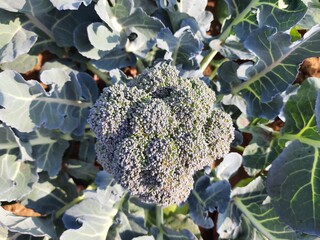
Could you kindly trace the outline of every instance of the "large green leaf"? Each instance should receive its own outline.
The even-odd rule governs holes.
[[[278,133],[269,128],[262,125],[260,126],[251,126],[247,131],[251,133],[253,137],[249,145],[245,147],[243,154],[243,164],[247,173],[252,176],[256,175],[258,173],[272,163],[281,152],[284,147],[281,140],[279,142]]]
[[[75,238],[81,240],[85,240],[91,238],[105,240],[109,230],[112,225],[121,205],[117,204],[120,201],[124,194],[124,190],[120,185],[116,184],[110,175],[103,172],[98,173],[98,178],[99,178],[97,191],[91,192],[86,192],[84,196],[84,200],[66,211],[63,217],[63,221],[67,229],[62,235],[60,239],[63,240],[67,240]]]
[[[320,41],[320,25],[317,25],[305,34],[302,40],[291,43],[290,40],[290,35],[278,32],[275,29],[266,27],[260,29],[252,33],[245,41],[245,46],[257,56],[259,60],[255,65],[246,69],[243,78],[246,78],[243,84],[233,88],[233,92],[235,93],[243,89],[247,90],[256,96],[260,96],[260,100],[263,102],[269,102],[274,96],[283,91],[295,80],[298,65],[306,58],[320,55],[320,49],[318,48]]]
[[[170,30],[166,28],[160,31],[157,38],[157,46],[162,49],[166,50],[167,52],[163,58],[172,60],[174,65],[182,65],[184,69],[194,69],[194,67],[198,65],[196,58],[201,52],[203,46],[202,42],[197,39],[191,32],[189,28],[182,28],[173,35]]]
[[[320,131],[320,91],[318,91],[317,99],[316,104],[315,110],[317,125],[318,131]]]
[[[31,148],[30,144],[22,141],[15,135],[11,129],[0,124],[0,183],[0,201],[13,201],[22,199],[26,195],[32,190],[32,185],[38,181],[38,176],[36,172],[36,166],[31,155]]]
[[[82,6],[76,11],[60,11],[56,10],[51,12],[48,16],[42,18],[45,20],[53,34],[56,42],[58,46],[65,47],[69,47],[74,46],[73,37],[73,33],[77,26],[85,22],[95,22],[100,21],[94,10],[92,4],[87,7]]]
[[[298,22],[298,26],[303,28],[305,29],[309,29],[320,22],[320,17],[319,13],[320,9],[320,2],[317,0],[302,0],[304,3],[308,8],[306,13],[302,20]]]
[[[215,172],[217,177],[222,180],[228,180],[237,172],[240,167],[242,163],[243,158],[242,157],[240,154],[233,152],[224,156],[224,158],[222,162],[215,168]]]
[[[281,219],[296,230],[311,234],[319,235],[320,231],[319,227],[320,221],[320,214],[319,210],[320,204],[320,187],[319,183],[320,177],[320,165],[319,148],[306,144],[300,142],[296,140],[289,145],[273,163],[268,175],[268,193],[272,199],[272,203],[274,206]]]
[[[31,48],[37,40],[37,35],[34,33],[26,29],[23,25],[20,18],[15,15],[16,14],[9,13],[0,9],[0,63],[9,62],[15,60],[18,56],[29,52]]]
[[[317,96],[320,89],[320,78],[308,78],[302,85],[299,90],[297,94],[290,97],[284,109],[285,120],[286,124],[284,126],[281,130],[281,132],[284,138],[290,138],[291,137],[296,138],[302,142],[307,141],[308,144],[313,145],[313,144],[317,145],[320,140],[320,136],[318,133],[316,125],[315,109]],[[315,142],[309,142],[311,140],[315,140]]]
[[[101,50],[106,51],[113,49],[119,42],[120,41],[120,37],[118,34],[114,33],[102,23],[98,22],[95,22],[90,24],[87,28],[88,36],[88,38],[91,44],[96,48]]]
[[[16,71],[20,73],[26,73],[27,71],[31,71],[35,67],[38,62],[38,57],[34,55],[26,54],[21,54],[23,55],[19,55],[14,61],[1,64],[0,67],[3,70],[10,69]]]
[[[52,177],[57,175],[61,168],[62,157],[63,157],[65,151],[69,145],[68,140],[71,140],[71,138],[68,134],[63,136],[60,132],[48,130],[48,129],[41,128],[27,134],[25,133],[21,133],[17,132],[18,136],[24,144],[28,144],[31,149],[31,155],[33,160],[36,161],[38,171],[47,171],[50,176]]]
[[[32,192],[25,197],[21,203],[28,208],[32,209],[37,212],[43,215],[47,215],[52,214],[58,210],[64,207],[75,198],[78,196],[76,186],[72,180],[65,174],[61,172],[57,177],[50,178],[47,173],[43,172],[39,174],[39,181],[32,186]]]
[[[173,230],[164,226],[162,230],[163,230],[163,239],[166,240],[196,240],[196,238],[193,233],[192,233],[187,229],[183,229],[179,231]],[[153,227],[151,230],[152,233],[155,238],[158,236],[159,236],[159,231],[157,228]]]
[[[30,217],[18,216],[14,214],[11,212],[4,210],[1,206],[0,209],[0,225],[6,226],[5,227],[5,228],[12,232],[24,233],[27,234],[38,237],[44,236],[48,238],[56,238],[56,232],[55,232],[53,223],[49,216],[45,217]],[[27,239],[27,235],[26,237],[25,235],[23,239]],[[11,239],[15,239],[17,238],[13,238]]]
[[[98,171],[97,166],[96,168],[92,162],[90,163],[76,159],[67,159],[69,160],[65,161],[64,165],[69,175],[77,179],[86,180],[84,181],[89,181],[94,179]]]
[[[87,30],[90,25],[90,22],[83,22],[85,23],[78,24],[78,26],[74,28],[73,34],[73,38],[74,46],[78,49],[79,53],[88,58],[97,60],[101,58],[103,56],[104,52],[93,46],[90,42]]]
[[[224,180],[216,182],[210,183],[210,177],[206,175],[200,177],[194,185],[194,188],[191,192],[187,200],[190,208],[190,216],[193,221],[198,225],[204,228],[213,228],[213,223],[212,219],[208,217],[208,212],[213,212],[217,210],[221,213],[225,211],[227,207],[228,203],[230,199],[230,195],[231,187],[228,181]]]
[[[224,41],[231,32],[234,27],[237,35],[240,39],[244,39],[248,36],[250,32],[259,27],[265,26],[266,25],[270,26],[275,27],[280,31],[284,31],[288,29],[297,23],[304,15],[307,9],[303,2],[299,0],[290,1],[286,1],[287,7],[281,6],[281,1],[275,0],[269,0],[265,1],[259,0],[226,0],[228,7],[230,16],[225,22],[223,26],[222,33],[219,37],[220,40]]]
[[[317,25],[305,34],[303,39],[292,43],[290,41],[290,35],[280,32],[276,32],[275,28],[263,27],[256,30],[246,39],[245,46],[257,56],[258,60],[256,64],[252,66],[246,64],[245,67],[238,68],[238,76],[243,79],[242,83],[235,86],[230,90],[234,94],[240,94],[247,100],[248,104],[247,112],[252,116],[262,116],[271,119],[279,114],[281,107],[281,98],[279,103],[275,105],[275,101],[279,96],[279,94],[287,89],[295,79],[299,65],[305,58],[315,56],[320,56],[320,51],[318,47],[320,43],[320,25]],[[264,107],[269,106],[269,110]]]
[[[138,206],[129,201],[128,202],[129,196],[127,196],[124,201],[115,218],[113,224],[110,229],[107,236],[107,240],[119,239],[124,240],[130,240],[136,237],[144,236],[148,233],[148,229],[145,225],[145,209]]]
[[[100,18],[112,29],[119,32],[123,29],[121,29],[121,25],[119,25],[119,20],[117,19],[124,19],[128,17],[133,9],[133,1],[131,0],[119,0],[111,2],[112,1],[99,0],[97,4],[95,5],[95,9]]]
[[[34,14],[36,13],[48,11],[53,8],[52,4],[48,1],[28,0],[18,0],[14,1],[8,0],[2,0],[0,3],[0,8],[1,8],[8,11],[15,12],[20,12]]]
[[[126,44],[126,48],[128,52],[133,52],[139,55],[145,56],[152,47],[154,45],[157,34],[164,26],[162,22],[155,18],[148,15],[142,8],[135,8],[132,0],[121,0],[115,1],[111,5],[111,2],[101,0],[96,4],[95,9],[97,13],[100,17],[115,33],[124,32],[130,40]],[[131,37],[134,36],[134,39]]]
[[[297,239],[297,236],[294,230],[280,221],[267,195],[264,181],[260,176],[246,186],[241,188],[237,188],[232,191],[232,200],[225,214],[220,214],[218,222],[218,231],[223,239],[233,237],[233,239],[267,239],[271,240],[282,239],[282,240],[289,239]]]
[[[280,219],[295,229],[304,233],[320,235],[320,214],[319,210],[320,204],[320,159],[319,155],[320,141],[320,136],[317,130],[315,115],[314,110],[317,94],[320,88],[320,81],[316,78],[308,78],[302,85],[296,94],[290,97],[285,107],[284,112],[286,123],[282,129],[280,138],[288,141],[292,141],[272,164],[272,166],[268,174],[267,183],[268,193],[272,199],[272,203],[280,217]]]
[[[36,128],[43,126],[49,129],[59,129],[64,132],[70,132],[75,131],[78,136],[83,133],[89,109],[92,103],[96,99],[98,90],[93,80],[89,75],[82,73],[77,73],[69,72],[59,69],[52,69],[43,72],[40,79],[52,89],[47,93],[37,81],[25,81],[21,75],[13,71],[8,70],[0,73],[0,86],[1,90],[0,97],[0,104],[3,108],[0,109],[0,120],[22,132],[30,132]],[[17,117],[25,120],[23,121],[16,121]]]
[[[27,194],[32,191],[32,185],[38,180],[38,176],[36,172],[36,167],[34,163],[26,162],[19,161],[15,155],[8,154],[0,156],[0,170],[1,174],[0,179],[0,201],[8,201],[8,202],[12,201],[19,200]]]
[[[13,131],[13,130],[8,127],[3,125],[4,124],[0,124],[0,156],[4,156],[6,154],[11,154],[15,155],[22,161],[32,161],[34,160],[32,156],[31,155],[32,151],[30,143],[23,141],[20,140]]]

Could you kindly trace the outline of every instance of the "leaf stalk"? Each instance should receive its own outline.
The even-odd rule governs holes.
[[[157,236],[156,240],[163,240],[163,230],[162,226],[164,222],[163,207],[161,206],[156,206],[156,224],[159,230],[159,232]]]

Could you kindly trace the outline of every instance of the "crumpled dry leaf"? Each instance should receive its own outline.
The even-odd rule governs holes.
[[[18,216],[31,217],[40,217],[41,215],[40,213],[36,212],[33,210],[29,208],[27,208],[21,204],[19,203],[12,203],[14,204],[10,204],[2,206],[1,207],[7,211],[9,211]]]

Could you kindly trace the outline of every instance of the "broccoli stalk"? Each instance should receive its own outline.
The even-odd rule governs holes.
[[[178,204],[186,200],[193,186],[193,176],[195,172],[211,165],[213,160],[223,157],[229,150],[229,146],[235,136],[230,116],[221,110],[213,107],[215,99],[215,94],[204,82],[197,78],[180,78],[175,68],[167,63],[161,63],[154,67],[146,70],[127,85],[119,84],[105,88],[103,92],[91,110],[88,121],[97,138],[96,149],[98,161],[105,170],[109,171],[122,186],[147,203],[155,203],[160,206],[167,206],[173,204]]]

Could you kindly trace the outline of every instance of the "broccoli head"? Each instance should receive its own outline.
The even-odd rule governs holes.
[[[193,185],[193,176],[195,172],[211,165],[213,160],[223,157],[229,150],[229,146],[235,136],[231,117],[221,110],[213,107],[215,99],[215,93],[202,81],[198,78],[185,78],[179,77],[178,73],[174,67],[165,63],[161,63],[152,68],[146,69],[142,74],[130,81],[128,85],[120,84],[114,85],[105,89],[91,110],[88,121],[97,138],[96,149],[98,161],[104,169],[112,173],[117,181],[134,195],[139,197],[146,202],[166,206],[173,204],[177,204],[186,200]]]

